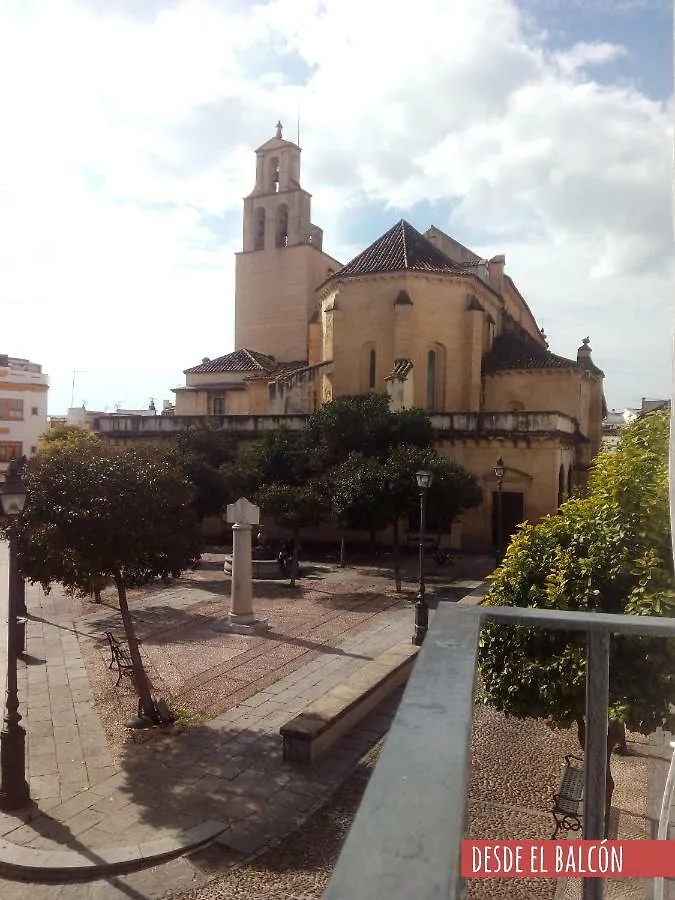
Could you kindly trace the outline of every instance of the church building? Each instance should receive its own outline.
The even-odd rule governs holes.
[[[506,270],[503,254],[484,260],[433,225],[423,234],[402,219],[345,265],[323,251],[323,231],[311,222],[311,196],[300,184],[300,146],[283,138],[280,122],[275,135],[256,150],[255,186],[243,203],[243,246],[236,259],[235,351],[186,369],[186,385],[176,389],[175,417],[304,416],[337,396],[388,391],[393,409],[423,407],[431,414],[439,449],[476,474],[484,490],[483,507],[467,512],[452,534],[452,544],[469,548],[488,547],[495,541],[496,492],[500,491],[506,534],[524,519],[533,520],[554,511],[575,486],[583,484],[589,464],[599,448],[604,409],[603,373],[593,362],[587,337],[572,360],[552,353],[528,305]],[[501,455],[507,470],[498,485],[493,467]]]

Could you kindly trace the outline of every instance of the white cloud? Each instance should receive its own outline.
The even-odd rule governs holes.
[[[616,61],[627,54],[626,49],[618,45],[607,43],[589,43],[581,42],[565,51],[555,55],[555,59],[563,74],[568,75],[592,65],[600,65]]]
[[[450,212],[439,224],[463,240],[475,235],[487,253],[506,252],[508,267],[559,352],[572,354],[582,336],[590,331],[596,360],[607,372],[610,404],[666,390],[668,357],[649,350],[667,332],[673,267],[670,206],[672,111],[628,86],[594,82],[591,73],[622,58],[625,48],[606,42],[585,41],[552,53],[544,30],[509,1],[417,0],[413,17],[382,0],[277,0],[255,6],[243,0],[154,0],[139,5],[128,0],[16,0],[0,9],[0,113],[5,138],[0,144],[0,300],[15,316],[28,310],[41,325],[8,350],[41,360],[53,376],[53,411],[62,410],[70,399],[72,369],[87,368],[88,402],[109,407],[122,397],[132,405],[168,395],[187,364],[231,349],[233,320],[233,253],[240,245],[241,225],[233,217],[254,180],[253,148],[266,139],[280,114],[293,138],[297,109],[302,113],[303,183],[314,194],[315,220],[326,230],[325,249],[338,256],[354,249],[348,210],[365,204],[401,209],[446,198]],[[650,310],[637,341],[632,323],[636,303]],[[216,229],[211,222],[229,212]]]

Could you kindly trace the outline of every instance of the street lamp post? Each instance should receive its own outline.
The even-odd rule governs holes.
[[[414,634],[411,642],[417,646],[421,646],[428,630],[428,605],[426,600],[425,577],[425,537],[427,492],[433,481],[433,473],[427,470],[419,470],[415,476],[419,490],[420,502],[419,550],[419,587],[415,605]]]
[[[501,564],[503,552],[503,518],[502,495],[503,484],[506,468],[502,456],[500,455],[494,467],[494,473],[497,480],[498,489],[497,496],[496,535],[496,560],[497,566]]]
[[[18,656],[23,650],[18,618],[21,595],[15,520],[22,512],[26,497],[26,488],[21,475],[23,459],[10,462],[5,481],[0,487],[0,496],[5,516],[10,520],[9,535],[9,561],[6,699],[3,727],[0,733],[0,808],[8,810],[16,809],[26,805],[30,798],[25,772],[25,730],[20,723],[17,675]]]

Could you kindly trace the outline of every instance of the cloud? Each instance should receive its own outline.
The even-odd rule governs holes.
[[[627,55],[627,49],[616,44],[604,43],[588,43],[582,42],[576,44],[567,50],[555,55],[555,59],[562,72],[568,75],[593,65],[600,65],[613,62]]]
[[[363,210],[392,211],[392,221],[425,203],[448,212],[434,223],[491,254],[505,251],[508,268],[559,352],[573,355],[580,337],[590,331],[597,361],[607,372],[610,403],[620,403],[665,386],[666,357],[655,359],[647,347],[669,329],[667,303],[674,274],[670,201],[672,109],[625,83],[612,83],[611,67],[627,53],[619,44],[586,40],[553,51],[534,4],[522,9],[507,0],[416,1],[414,17],[381,0],[275,0],[259,4],[210,0],[96,0],[16,0],[0,9],[0,80],[13,88],[0,94],[0,117],[6,137],[0,145],[0,302],[13,311],[35,309],[42,325],[22,347],[52,372],[54,410],[67,406],[72,368],[97,368],[98,405],[167,394],[189,363],[232,347],[233,254],[241,245],[240,200],[254,185],[254,148],[268,138],[279,115],[292,139],[300,110],[304,184],[314,195],[314,220],[325,229],[325,249],[344,260],[354,249],[350,212],[359,215],[359,234],[367,231]],[[636,301],[654,305],[637,346],[631,323]],[[635,361],[635,380],[626,373],[625,359]]]

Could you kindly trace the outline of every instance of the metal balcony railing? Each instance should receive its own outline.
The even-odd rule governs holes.
[[[629,634],[675,639],[675,618],[629,616],[517,608],[440,604],[414,667],[395,718],[323,900],[395,900],[408,897],[417,900],[461,900],[465,893],[460,873],[460,844],[466,833],[474,688],[480,628],[485,621],[585,632],[587,637],[586,743],[583,838],[601,840],[604,833],[610,635]],[[583,900],[600,900],[604,895],[604,879],[590,878],[584,881]]]

